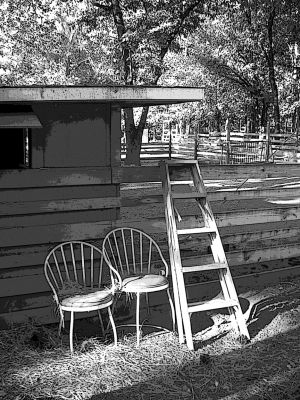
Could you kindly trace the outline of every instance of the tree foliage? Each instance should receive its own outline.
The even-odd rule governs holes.
[[[201,104],[169,107],[169,119],[199,122],[204,125],[210,123],[212,129],[220,130],[225,118],[230,117],[237,120],[246,116],[251,120],[252,128],[265,127],[269,117],[274,120],[279,132],[281,115],[293,115],[295,122],[299,116],[299,89],[298,84],[300,64],[300,4],[297,0],[84,0],[2,0],[0,7],[0,81],[2,85],[53,84],[100,84],[205,86],[206,101]],[[148,107],[144,107],[135,119],[134,109],[124,109],[127,150],[127,164],[138,164],[142,133],[148,118],[155,120],[155,113],[148,114]]]
[[[194,62],[199,64],[206,68],[207,72],[213,76],[231,85],[231,93],[241,89],[244,93],[244,101],[256,108],[256,113],[261,115],[260,125],[264,126],[267,120],[268,112],[273,116],[279,131],[280,115],[280,109],[287,98],[292,68],[291,49],[298,37],[300,26],[296,23],[300,15],[300,4],[295,1],[270,1],[241,0],[232,2],[232,7],[230,12],[223,11],[212,20],[208,19],[190,39]]]

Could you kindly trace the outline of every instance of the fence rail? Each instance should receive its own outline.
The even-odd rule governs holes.
[[[300,159],[300,147],[296,140],[291,140],[291,135],[285,138],[268,140],[266,139],[261,140],[257,138],[238,140],[240,139],[233,138],[228,142],[219,137],[204,137],[199,135],[197,138],[189,138],[175,143],[171,142],[157,142],[143,143],[141,149],[141,161],[149,160],[156,161],[164,159],[179,159],[183,158],[190,159],[196,159],[203,163],[226,164],[250,163],[261,162],[298,162]],[[121,157],[123,160],[126,156],[126,145],[122,143],[121,150]]]

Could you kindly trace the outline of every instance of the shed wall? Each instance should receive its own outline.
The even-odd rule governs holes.
[[[0,328],[7,327],[10,323],[27,321],[31,318],[36,321],[46,323],[56,320],[52,305],[52,299],[43,271],[43,264],[48,251],[58,243],[70,240],[83,240],[96,241],[103,236],[103,223],[106,231],[119,216],[120,199],[119,194],[119,183],[112,181],[112,165],[118,165],[117,157],[120,140],[120,108],[111,108],[109,104],[56,104],[48,103],[33,106],[44,127],[33,131],[32,168],[20,170],[0,170]]]
[[[110,104],[84,103],[41,103],[33,106],[34,111],[41,121],[43,128],[33,130],[33,163],[34,167],[58,167],[103,166],[110,165],[110,159],[111,155],[110,148],[111,139],[110,134]]]

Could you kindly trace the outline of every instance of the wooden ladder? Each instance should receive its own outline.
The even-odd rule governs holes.
[[[194,350],[190,317],[192,313],[196,312],[228,308],[232,325],[242,338],[250,339],[245,319],[243,315],[236,291],[227,261],[217,226],[207,198],[206,190],[204,185],[199,166],[197,161],[191,160],[169,160],[160,163],[168,239],[174,298],[175,302],[177,326],[180,343],[184,343],[185,339],[189,349]],[[203,302],[189,303],[187,297],[184,277],[184,273],[191,272],[211,271],[217,270],[223,297]],[[178,235],[207,235],[209,240],[214,263],[203,265],[182,266]],[[202,214],[204,226],[183,229],[177,228],[175,213],[179,214],[173,201],[179,199],[194,199]],[[175,186],[181,183],[187,184],[181,180],[171,180],[171,176],[177,174],[186,176],[187,170],[192,179],[192,191],[184,192],[173,191]]]

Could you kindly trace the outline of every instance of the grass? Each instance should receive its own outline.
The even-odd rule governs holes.
[[[251,307],[248,326],[252,341],[247,344],[240,343],[231,330],[226,316],[215,314],[210,316],[214,324],[205,330],[195,334],[194,339],[197,351],[189,351],[185,345],[179,344],[175,333],[163,331],[145,334],[140,347],[136,349],[136,336],[128,334],[121,336],[117,346],[94,335],[78,338],[74,355],[70,356],[68,344],[68,331],[61,338],[57,338],[57,326],[41,327],[30,325],[16,327],[0,332],[0,399],[11,400],[48,400],[52,399],[97,400],[127,399],[152,400],[160,399],[231,400],[243,399],[258,400],[293,400],[300,399],[299,379],[300,373],[300,280],[289,283],[283,283],[248,294]]]

